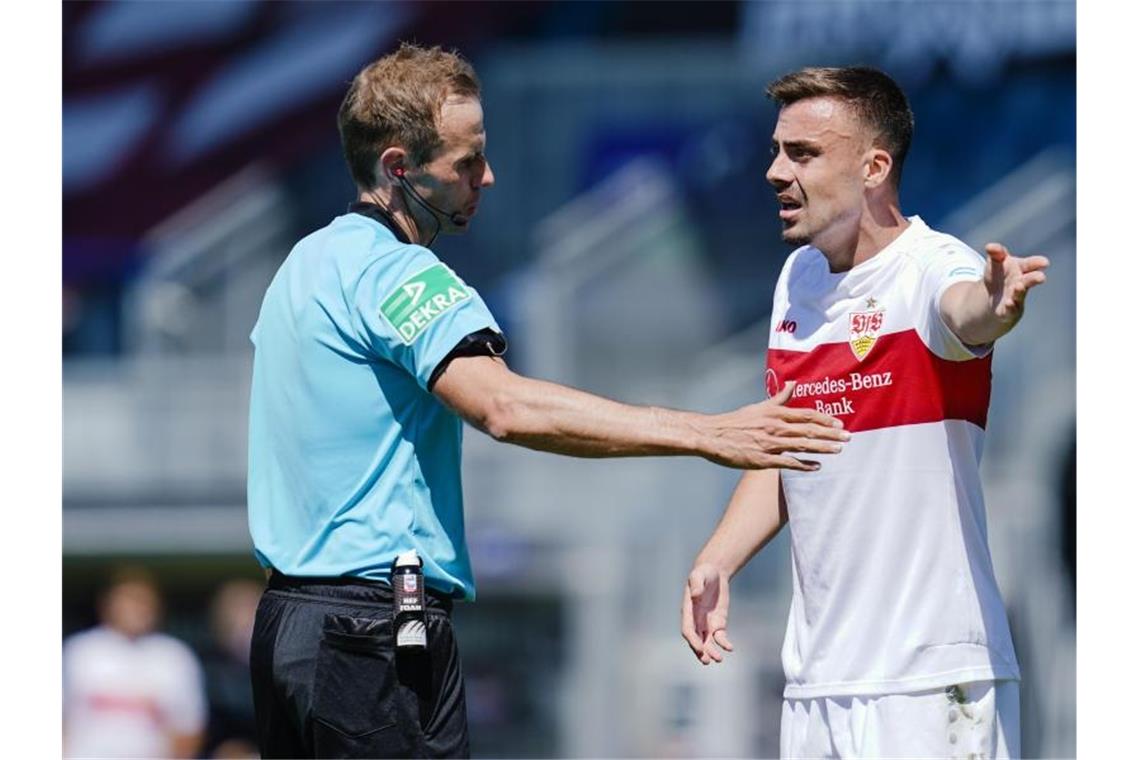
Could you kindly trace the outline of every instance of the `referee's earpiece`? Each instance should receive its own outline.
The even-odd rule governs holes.
[[[401,166],[397,166],[392,169],[392,175],[399,179],[403,179],[405,174],[405,169]]]

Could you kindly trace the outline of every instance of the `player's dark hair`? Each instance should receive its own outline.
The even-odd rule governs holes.
[[[389,147],[398,145],[406,149],[413,167],[430,160],[442,143],[437,129],[442,104],[451,95],[480,97],[480,86],[472,66],[456,53],[444,51],[438,46],[428,49],[404,42],[398,50],[370,64],[356,75],[338,111],[338,126],[345,158],[354,181],[361,188],[370,189],[376,185],[375,168],[380,154]]]
[[[115,588],[126,585],[146,585],[158,594],[158,583],[154,574],[144,566],[132,564],[115,566],[109,573],[105,579],[100,590],[101,595],[105,595]]]
[[[875,131],[874,144],[888,152],[892,158],[891,181],[897,189],[901,178],[902,167],[910,145],[914,128],[914,117],[905,94],[893,79],[881,71],[865,66],[846,67],[810,67],[782,76],[768,85],[767,95],[782,106],[812,97],[834,97],[846,103],[867,126]]]

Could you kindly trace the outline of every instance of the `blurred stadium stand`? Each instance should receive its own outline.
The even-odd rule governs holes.
[[[91,622],[90,593],[98,570],[126,556],[146,562],[165,580],[171,630],[205,647],[210,593],[229,577],[259,578],[245,526],[245,457],[251,328],[265,286],[294,240],[344,210],[353,193],[336,144],[334,113],[351,74],[402,38],[459,47],[473,61],[483,81],[490,155],[498,180],[469,236],[441,240],[437,251],[485,295],[511,339],[510,362],[519,369],[624,400],[715,411],[760,397],[771,290],[784,257],[771,195],[763,180],[775,110],[763,97],[763,83],[800,65],[872,62],[899,76],[910,93],[918,127],[903,181],[903,209],[979,247],[992,239],[1051,257],[1050,283],[1034,293],[1029,317],[998,346],[985,467],[991,545],[1023,667],[1023,748],[1027,757],[1075,754],[1074,597],[1063,543],[1072,503],[1063,493],[1075,421],[1075,10],[1068,3],[936,3],[839,3],[69,3],[64,5],[64,632]],[[733,581],[734,652],[727,667],[699,668],[677,634],[678,595],[693,556],[711,530],[736,482],[735,473],[689,460],[580,461],[501,446],[470,430],[463,459],[469,536],[481,598],[455,612],[463,648],[476,756],[771,756],[776,754],[782,675],[778,656],[791,592],[787,537],[782,535]]]

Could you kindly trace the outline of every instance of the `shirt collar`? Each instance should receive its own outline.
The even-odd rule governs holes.
[[[400,243],[411,244],[410,240],[388,212],[377,204],[364,201],[357,201],[350,204],[347,210],[351,213],[356,213],[367,217],[381,224],[391,231]]]

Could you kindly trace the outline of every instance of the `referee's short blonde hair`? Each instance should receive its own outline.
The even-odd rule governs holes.
[[[426,48],[403,42],[398,50],[368,65],[356,75],[338,112],[338,126],[344,154],[354,181],[360,188],[369,189],[376,185],[375,168],[380,155],[388,147],[399,145],[407,150],[412,165],[418,166],[429,160],[442,143],[437,130],[440,110],[445,100],[452,95],[480,97],[480,86],[472,66],[457,53],[443,50],[439,47]]]

